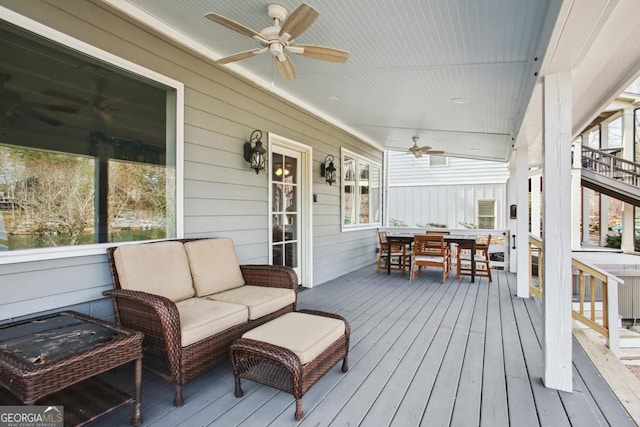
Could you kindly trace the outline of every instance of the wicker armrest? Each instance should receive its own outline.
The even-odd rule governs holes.
[[[114,307],[118,321],[125,326],[141,331],[147,335],[157,335],[157,331],[162,331],[162,338],[168,343],[173,341],[180,345],[181,339],[180,317],[175,303],[165,297],[140,291],[120,289],[103,291],[103,295],[112,297],[114,301]],[[123,313],[125,306],[128,307],[129,315]],[[133,311],[137,313],[130,313]]]
[[[246,285],[261,286],[278,288],[297,289],[298,285],[298,276],[292,268],[284,266],[276,266],[264,264],[257,264],[255,265],[242,265],[240,266]]]

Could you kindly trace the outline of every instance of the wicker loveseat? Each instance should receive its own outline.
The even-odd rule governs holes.
[[[297,275],[291,268],[267,265],[239,265],[231,239],[176,239],[149,243],[123,245],[107,249],[115,290],[105,291],[104,295],[112,297],[117,322],[123,326],[143,332],[144,367],[155,372],[175,386],[174,404],[179,407],[183,403],[182,384],[229,357],[229,346],[245,332],[285,313],[295,310],[297,299]]]

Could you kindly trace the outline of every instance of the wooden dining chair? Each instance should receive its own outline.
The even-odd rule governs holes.
[[[442,268],[442,283],[444,283],[449,276],[450,268],[450,261],[449,246],[445,243],[443,235],[436,235],[427,234],[423,235],[414,235],[413,254],[411,268],[411,281],[415,279],[416,274],[421,274],[421,267],[431,267]]]
[[[426,230],[426,234],[433,235],[440,235],[447,236],[451,234],[451,231],[447,230],[437,230],[429,229],[431,230]],[[450,265],[452,260],[451,258],[453,250],[452,249],[451,244],[447,243],[449,247],[449,263]]]
[[[387,270],[387,263],[389,259],[389,250],[391,250],[391,254],[390,263],[391,263],[390,270],[396,270],[400,271],[404,274],[407,269],[410,265],[411,251],[403,242],[392,242],[390,246],[387,242],[387,236],[385,231],[378,231],[379,243],[379,248],[376,269],[376,274],[382,269]]]
[[[492,278],[490,266],[490,255],[489,250],[491,239],[491,235],[487,235],[486,240],[484,238],[480,238],[476,241],[475,248],[475,255],[474,257],[476,269],[475,274],[476,277],[481,276],[488,277],[489,282],[492,282]],[[468,245],[458,245],[456,256],[456,262],[457,276],[459,279],[461,275],[471,275],[471,247]]]

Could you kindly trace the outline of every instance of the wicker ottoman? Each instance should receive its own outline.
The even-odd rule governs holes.
[[[292,394],[296,400],[295,420],[299,420],[303,417],[302,398],[306,391],[336,364],[342,358],[342,372],[348,371],[348,355],[350,328],[345,318],[335,314],[310,310],[302,310],[297,312],[287,313],[246,333],[232,344],[230,352],[235,380],[235,395],[240,398],[243,393],[240,382],[240,378],[247,378],[279,389]]]

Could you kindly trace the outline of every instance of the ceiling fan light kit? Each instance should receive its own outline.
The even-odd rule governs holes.
[[[309,45],[293,45],[295,39],[307,30],[320,15],[315,9],[305,3],[303,3],[291,13],[287,20],[287,11],[283,6],[276,4],[268,4],[267,9],[267,14],[273,21],[273,25],[265,28],[261,31],[257,32],[245,26],[230,19],[212,12],[204,15],[209,19],[232,30],[244,35],[251,37],[264,45],[263,47],[237,53],[220,59],[215,62],[223,65],[245,59],[269,51],[273,57],[282,80],[290,80],[296,78],[295,68],[287,53],[292,53],[314,59],[332,62],[346,62],[348,58],[348,52],[338,49],[323,46]]]

